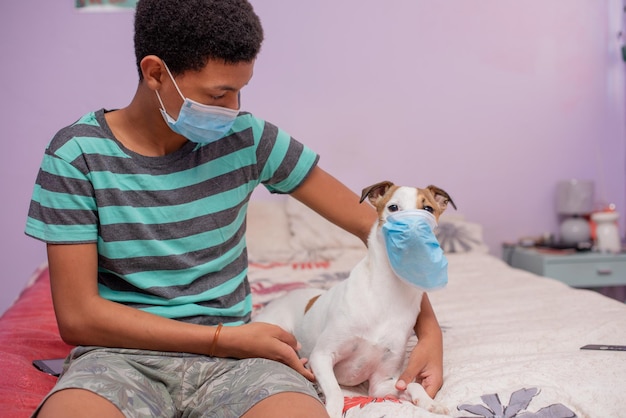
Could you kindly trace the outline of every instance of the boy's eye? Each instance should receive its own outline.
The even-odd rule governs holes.
[[[433,207],[429,206],[424,206],[424,208],[423,209],[431,213],[435,212],[434,211]]]
[[[392,204],[388,206],[388,210],[391,212],[395,212],[399,210],[399,208],[396,204]]]

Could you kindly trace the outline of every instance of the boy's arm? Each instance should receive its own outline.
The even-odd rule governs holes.
[[[421,309],[414,329],[419,341],[411,354],[406,368],[396,383],[396,388],[400,390],[406,389],[406,385],[411,382],[416,381],[422,385],[431,398],[434,398],[437,393],[441,388],[443,383],[443,343],[442,332],[427,294],[425,292],[422,298]]]
[[[67,343],[75,345],[88,345],[203,354],[208,355],[211,350],[217,327],[192,324],[165,318],[99,297],[97,281],[97,244],[47,244],[51,288],[55,312],[61,336]],[[297,343],[294,336],[273,325],[256,323],[235,327],[222,327],[213,355],[238,358],[263,357],[282,362],[293,368],[309,379],[313,380],[313,374],[305,368],[297,355]]]
[[[366,203],[359,204],[360,197],[324,170],[316,166],[302,184],[291,193],[292,196],[306,205],[331,222],[360,238],[366,244],[369,233],[377,217],[376,212],[372,206]]]

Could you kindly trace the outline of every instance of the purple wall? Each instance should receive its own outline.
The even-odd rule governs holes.
[[[451,193],[465,217],[483,223],[486,241],[497,255],[502,241],[557,231],[553,194],[557,180],[580,177],[595,180],[598,200],[615,203],[626,216],[626,151],[624,127],[624,64],[618,54],[622,4],[617,0],[571,0],[508,2],[481,0],[434,2],[423,0],[398,0],[390,3],[371,0],[288,2],[277,0],[252,0],[265,26],[266,40],[252,81],[243,94],[243,108],[276,123],[322,154],[321,165],[358,192],[365,186],[384,179],[421,186],[434,182]],[[0,6],[1,65],[0,126],[6,150],[0,157],[3,204],[1,252],[0,313],[13,301],[36,266],[45,260],[45,245],[22,235],[32,187],[45,145],[57,130],[92,109],[124,107],[132,97],[137,82],[132,45],[132,12],[98,14],[78,13],[66,2],[3,2]]]

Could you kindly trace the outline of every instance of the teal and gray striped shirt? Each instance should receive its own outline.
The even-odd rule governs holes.
[[[47,147],[34,190],[26,226],[26,234],[48,243],[97,243],[99,258],[98,284],[102,297],[166,317],[196,323],[211,325],[221,322],[235,325],[249,321],[252,306],[247,276],[247,258],[245,237],[247,204],[253,190],[260,182],[273,193],[288,193],[297,188],[317,163],[318,155],[275,126],[246,113],[241,113],[227,136],[211,144],[201,145],[190,142],[174,153],[161,157],[145,157],[130,151],[115,139],[104,118],[104,109],[88,114],[56,135]]]

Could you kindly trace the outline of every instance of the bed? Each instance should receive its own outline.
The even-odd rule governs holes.
[[[437,234],[449,260],[449,285],[444,289],[429,294],[444,334],[444,384],[436,399],[449,408],[451,417],[626,417],[623,401],[626,390],[626,352],[579,349],[586,344],[626,345],[626,305],[591,291],[570,288],[557,281],[512,268],[489,253],[482,241],[481,227],[458,216],[441,219]],[[292,289],[310,286],[327,288],[346,277],[349,271],[364,254],[364,248],[358,240],[325,221],[291,198],[251,202],[248,215],[249,276],[256,315],[271,300]],[[47,265],[38,268],[18,299],[0,318],[0,414],[4,417],[27,417],[54,384],[55,378],[37,370],[31,364],[34,359],[63,357],[72,349],[60,339],[52,308]],[[406,402],[389,399],[373,399],[366,396],[365,387],[346,388],[346,418],[412,417],[438,417]]]

